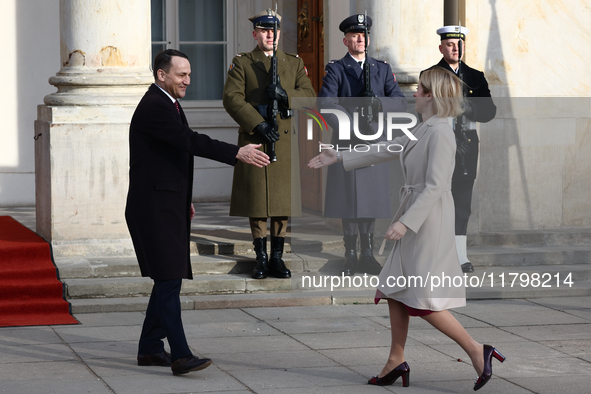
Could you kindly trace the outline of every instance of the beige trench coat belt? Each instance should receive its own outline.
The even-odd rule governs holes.
[[[413,192],[417,193],[421,193],[425,189],[426,185],[423,183],[419,184],[411,185],[404,185],[400,190],[399,196],[401,201],[400,205],[391,222],[388,228],[394,223],[399,220],[408,208],[408,204],[411,196]],[[378,254],[382,256],[386,243],[386,238],[384,238],[380,247]],[[451,184],[450,187],[444,191],[451,191]]]

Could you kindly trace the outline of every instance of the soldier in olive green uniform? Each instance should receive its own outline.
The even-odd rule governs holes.
[[[273,51],[273,29],[276,17],[279,28],[281,17],[268,10],[249,18],[254,26],[253,37],[258,43],[252,52],[239,54],[233,59],[224,88],[223,103],[226,110],[239,125],[238,146],[244,146],[251,143],[262,144],[261,149],[269,154],[270,145],[274,141],[277,160],[265,168],[251,168],[238,164],[234,170],[230,215],[249,217],[257,263],[251,276],[256,279],[263,279],[269,275],[281,278],[288,278],[292,275],[281,259],[287,227],[288,217],[300,211],[297,135],[291,126],[291,121],[277,116],[278,130],[274,130],[270,123],[259,112],[255,106],[270,104],[273,99],[277,100],[280,108],[289,109],[292,97],[314,97],[315,93],[307,74],[303,61],[296,55],[288,54],[277,49],[279,83],[272,85],[271,58]],[[267,218],[271,218],[271,259],[267,254]],[[294,201],[292,201],[292,188],[299,191],[293,194]],[[279,29],[276,34],[278,41],[280,34]]]

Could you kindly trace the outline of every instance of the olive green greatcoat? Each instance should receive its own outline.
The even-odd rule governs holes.
[[[301,214],[301,206],[298,143],[298,136],[289,119],[284,120],[278,115],[278,121],[280,138],[275,145],[277,160],[266,167],[260,168],[240,162],[235,166],[233,180],[230,211],[230,215],[256,218],[265,217],[294,216]],[[269,154],[269,147],[264,138],[252,129],[265,120],[254,105],[269,104],[264,91],[265,87],[272,81],[271,68],[271,60],[257,46],[252,52],[240,54],[234,58],[228,74],[223,93],[223,103],[226,110],[239,125],[238,146],[244,146],[251,143],[263,145],[260,149]],[[302,59],[295,55],[287,54],[281,50],[277,50],[279,80],[290,100],[295,97],[315,97],[315,92],[307,75]]]

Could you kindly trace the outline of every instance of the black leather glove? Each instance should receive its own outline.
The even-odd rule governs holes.
[[[289,102],[287,93],[282,87],[278,78],[277,85],[269,84],[265,89],[265,91],[269,100],[277,100],[280,105],[285,108],[289,110]]]
[[[464,99],[463,104],[463,114],[466,118],[471,119],[472,119],[474,115],[474,111],[472,103],[466,99]]]
[[[463,132],[456,136],[456,142],[457,146],[456,150],[459,154],[464,155],[466,155],[470,150],[469,141],[466,135]]]
[[[270,143],[272,143],[278,141],[280,136],[278,132],[268,123],[265,121],[263,121],[254,128],[253,131],[261,135]]]

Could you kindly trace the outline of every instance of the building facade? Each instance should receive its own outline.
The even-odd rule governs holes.
[[[108,227],[115,223],[117,231],[105,230],[105,240],[125,238],[122,206],[126,188],[126,168],[125,145],[117,157],[99,154],[100,138],[75,157],[66,153],[78,145],[51,146],[39,128],[42,122],[56,135],[55,124],[92,125],[97,136],[109,128],[96,125],[117,122],[115,145],[125,143],[125,125],[149,81],[151,59],[161,48],[179,48],[192,58],[192,84],[183,105],[192,129],[229,142],[237,142],[237,126],[222,108],[221,94],[226,72],[235,53],[248,52],[256,46],[248,17],[274,5],[268,0],[3,0],[2,29],[9,60],[5,94],[0,108],[3,124],[0,148],[0,206],[39,206],[50,220],[79,233],[72,210],[103,205],[110,211],[85,220]],[[474,0],[466,3],[460,22],[471,30],[466,42],[466,61],[471,67],[484,71],[499,111],[494,121],[480,126],[481,154],[469,231],[574,227],[591,227],[591,156],[585,153],[591,150],[591,5],[575,0],[538,2],[534,0]],[[284,16],[280,48],[301,55],[317,88],[326,61],[341,58],[346,52],[338,25],[348,15],[367,12],[374,20],[369,55],[389,62],[409,100],[416,87],[419,71],[439,61],[437,28],[442,26],[446,2],[439,0],[278,0],[278,12]],[[205,160],[196,159],[194,201],[228,201],[233,168]],[[95,102],[88,97],[100,95],[97,81],[89,92],[66,81],[64,75],[82,68],[102,69],[102,76],[134,72],[137,82],[115,82],[109,87],[128,97],[124,101]],[[321,208],[323,181],[322,174],[306,174],[302,171],[312,211]],[[67,199],[75,185],[92,191],[92,198],[74,208],[72,204],[60,205],[56,200]],[[74,51],[82,35],[100,47],[95,57]],[[43,237],[70,239],[47,222]],[[61,96],[76,89],[77,98],[62,103]],[[84,30],[73,22],[84,17]],[[130,10],[141,10],[140,18]],[[94,8],[94,14],[81,11]]]

